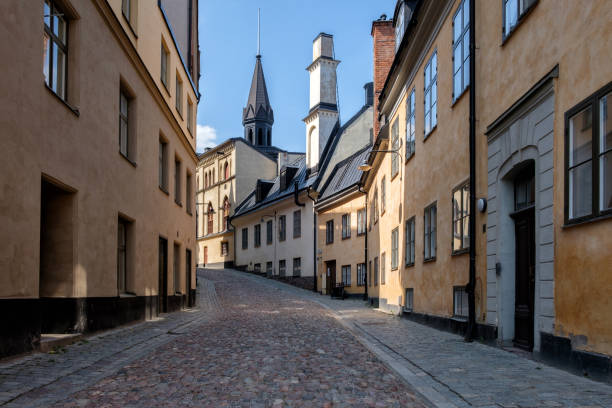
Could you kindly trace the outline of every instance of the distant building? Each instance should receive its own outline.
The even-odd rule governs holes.
[[[59,0],[30,1],[6,0],[1,3],[0,50],[14,61],[3,65],[0,87],[12,100],[4,99],[1,111],[3,158],[0,164],[0,213],[2,249],[0,253],[0,307],[3,318],[0,330],[0,356],[36,349],[44,333],[90,332],[148,318],[192,304],[195,296],[195,219],[194,196],[196,162],[195,139],[199,68],[197,1]]]

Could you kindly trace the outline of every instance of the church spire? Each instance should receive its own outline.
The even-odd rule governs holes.
[[[245,137],[250,143],[260,146],[271,146],[272,142],[271,137],[271,129],[274,122],[274,117],[272,108],[270,104],[261,61],[260,48],[260,37],[259,10],[258,13],[258,53],[256,57],[255,67],[248,99],[246,107],[243,110],[243,118],[242,122],[245,129]]]

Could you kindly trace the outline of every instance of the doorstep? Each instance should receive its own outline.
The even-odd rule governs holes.
[[[40,352],[46,353],[53,350],[54,348],[66,346],[71,344],[79,340],[83,337],[82,333],[74,333],[70,334],[41,334],[40,348]]]

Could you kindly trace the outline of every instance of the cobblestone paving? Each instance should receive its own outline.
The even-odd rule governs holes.
[[[196,311],[178,313],[174,324],[166,323],[175,320],[175,315],[169,315],[163,323],[147,323],[116,331],[92,339],[86,344],[69,346],[65,354],[51,355],[40,354],[17,360],[0,367],[0,388],[12,394],[1,401],[8,402],[7,406],[116,407],[190,406],[207,407],[426,407],[414,390],[384,365],[332,316],[329,310],[283,287],[276,287],[267,280],[253,280],[240,273],[207,271],[200,275],[200,299],[204,304]]]
[[[475,342],[466,344],[460,336],[437,330],[402,318],[385,314],[364,306],[364,302],[356,300],[333,300],[328,297],[292,288],[284,289],[324,305],[334,311],[338,319],[373,349],[378,349],[377,355],[392,365],[418,391],[440,407],[503,407],[512,408],[541,407],[612,408],[612,386],[592,381],[497,348]],[[269,281],[271,285],[279,286],[277,282]]]

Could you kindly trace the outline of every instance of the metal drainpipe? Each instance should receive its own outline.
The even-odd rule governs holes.
[[[313,274],[314,283],[313,287],[313,291],[317,293],[317,275],[316,277],[317,261],[317,215],[315,209],[314,210],[315,199],[312,197],[310,195],[311,188],[309,186],[307,189],[307,194],[308,198],[312,200],[313,204],[313,269],[314,267]]]
[[[469,224],[469,282],[466,288],[468,295],[469,313],[467,329],[465,335],[465,341],[472,341],[474,336],[475,328],[475,292],[476,270],[476,173],[476,114],[475,110],[476,92],[476,79],[475,70],[476,66],[475,49],[475,1],[471,1],[469,10],[470,20],[469,24],[470,36],[469,42],[470,56],[469,68],[470,72],[469,109],[469,147],[470,187],[469,208],[470,217]]]
[[[233,216],[228,216],[228,223],[234,233],[232,234],[233,236],[233,238],[234,262],[234,267],[238,266],[237,265],[237,260],[236,241],[236,229],[234,225],[232,224]]]
[[[368,233],[367,218],[368,196],[368,192],[364,191],[361,184],[358,185],[358,191],[365,195],[365,224],[364,259],[365,267],[364,284],[365,282],[364,289],[364,300],[367,301],[368,299],[368,240]]]

